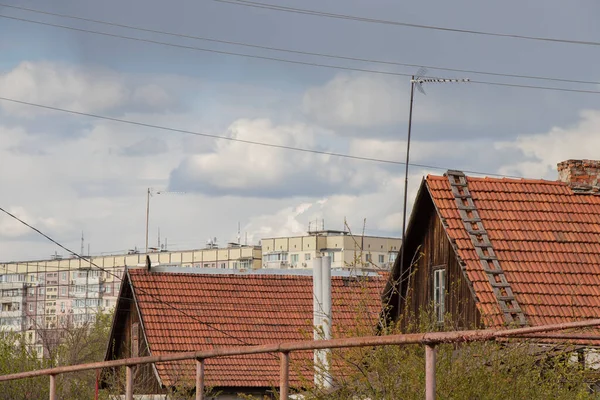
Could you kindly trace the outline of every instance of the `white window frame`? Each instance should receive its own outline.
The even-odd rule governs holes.
[[[291,254],[290,257],[290,263],[292,266],[296,266],[298,264],[299,260],[299,254]]]
[[[446,310],[445,311],[446,283],[446,268],[435,268],[433,271],[433,296],[434,310],[436,317],[438,323],[443,323]]]

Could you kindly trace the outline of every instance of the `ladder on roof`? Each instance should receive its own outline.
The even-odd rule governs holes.
[[[446,174],[449,180],[450,185],[461,219],[470,238],[491,286],[507,324],[517,324],[521,326],[526,326],[527,322],[524,313],[515,298],[510,284],[505,275],[494,252],[493,247],[468,188],[468,183],[465,174],[461,171],[448,170]]]

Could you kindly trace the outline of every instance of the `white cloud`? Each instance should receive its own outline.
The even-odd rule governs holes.
[[[312,120],[325,126],[336,128],[339,134],[352,135],[358,134],[352,129],[368,130],[368,136],[379,135],[387,128],[407,121],[409,108],[409,88],[408,79],[395,77],[360,73],[352,74],[339,74],[323,85],[310,88],[304,93],[302,106],[304,114]],[[420,98],[421,101],[426,100],[414,111],[418,113],[418,119],[420,123],[442,122],[445,124],[458,122],[465,124],[464,112],[456,112],[462,108],[456,104],[449,104],[439,97]]]
[[[404,99],[406,91],[401,86],[402,82],[397,78],[377,76],[362,74],[340,74],[323,86],[310,88],[306,92],[303,99],[303,109],[306,114],[320,123],[335,127],[373,127],[389,125],[397,123],[404,119],[406,100]]]
[[[155,108],[165,107],[172,102],[169,95],[164,89],[154,84],[131,85],[124,75],[102,68],[86,66],[80,67],[62,63],[46,62],[34,62],[24,61],[9,71],[0,74],[0,91],[5,97],[32,103],[67,109],[80,112],[100,112],[114,109],[121,106],[128,105],[136,107]],[[0,104],[6,112],[19,117],[30,117],[41,114],[48,114],[50,110],[6,102]]]
[[[580,113],[581,119],[577,125],[567,128],[554,127],[548,133],[519,136],[514,142],[497,142],[496,149],[507,149],[516,150],[522,157],[515,157],[512,163],[510,159],[500,170],[502,174],[514,174],[531,178],[537,178],[556,179],[556,163],[569,159],[599,159],[598,150],[600,146],[600,110],[585,110]],[[523,156],[528,159],[522,160]]]
[[[325,198],[315,199],[310,202],[302,201],[293,206],[287,206],[268,214],[259,215],[252,218],[245,228],[253,238],[281,236],[303,234],[307,231],[309,222],[325,220],[325,229],[343,230],[345,219],[355,235],[361,233],[366,218],[366,234],[382,234],[399,236],[401,231],[402,213],[402,199],[404,183],[403,177],[395,176],[382,183],[377,190],[359,195],[334,194]],[[408,209],[409,213],[423,176],[428,173],[425,169],[412,173],[409,177]]]
[[[23,221],[44,231],[46,230],[55,232],[60,230],[66,228],[66,224],[55,217],[38,217],[34,216],[23,207],[19,206],[8,207],[7,211]],[[14,218],[4,213],[0,213],[0,237],[11,238],[17,238],[32,233],[31,229]]]
[[[189,156],[172,173],[170,186],[179,190],[193,190],[201,193],[221,195],[243,195],[265,197],[315,196],[338,192],[358,192],[376,186],[376,179],[385,179],[386,172],[371,164],[351,162],[330,156],[257,146],[241,142],[220,140],[216,142],[215,148],[211,151]],[[306,148],[316,148],[331,135],[327,132],[304,124],[286,125],[274,125],[269,119],[246,120],[235,121],[228,129],[227,136],[233,138],[246,141],[271,143],[282,146]]]

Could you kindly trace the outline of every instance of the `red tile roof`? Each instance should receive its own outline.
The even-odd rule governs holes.
[[[600,316],[600,196],[575,194],[567,184],[545,180],[477,178],[467,177],[468,187],[500,264],[529,325],[550,324]],[[455,241],[459,256],[466,264],[466,275],[472,283],[479,301],[477,305],[487,326],[501,326],[504,322],[503,315],[462,221],[447,177],[429,175],[425,181],[441,217],[446,220],[448,237]]]
[[[264,344],[288,341],[312,339],[312,277],[293,275],[233,275],[149,273],[144,270],[130,270],[129,274],[151,354],[158,355],[173,352],[195,351],[223,347]],[[338,337],[343,336],[344,330],[355,326],[357,319],[371,318],[374,327],[381,311],[381,293],[386,280],[382,277],[372,277],[367,279],[332,277],[333,327]],[[277,387],[279,379],[279,356],[265,354],[259,355],[210,359],[206,361],[206,385],[218,387]],[[163,385],[174,385],[183,377],[194,382],[195,368],[191,362],[156,366]],[[304,363],[312,360],[312,352],[292,356],[292,366],[290,370],[290,383],[299,384],[299,377],[293,361]],[[312,372],[304,370],[303,374],[312,380]],[[184,310],[188,317],[172,307]]]

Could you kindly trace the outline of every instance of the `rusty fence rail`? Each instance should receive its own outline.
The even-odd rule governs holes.
[[[296,351],[373,346],[421,344],[426,346],[426,400],[435,400],[435,379],[436,345],[444,343],[456,343],[492,340],[504,338],[528,338],[562,340],[575,340],[600,341],[600,335],[579,334],[575,333],[549,334],[544,333],[563,330],[600,326],[600,319],[513,329],[497,329],[456,331],[357,337],[327,340],[298,341],[263,345],[220,348],[203,351],[178,353],[114,360],[30,371],[0,376],[0,382],[43,376],[49,376],[50,400],[56,400],[56,376],[65,373],[119,367],[126,367],[126,381],[125,396],[126,400],[133,400],[133,367],[137,365],[186,360],[196,360],[196,400],[202,400],[204,391],[204,360],[212,358],[268,353],[279,353],[281,365],[280,376],[280,399],[288,399],[289,391],[289,353]]]

